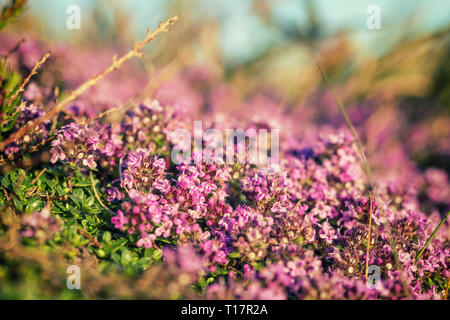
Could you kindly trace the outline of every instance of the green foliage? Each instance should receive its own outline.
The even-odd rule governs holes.
[[[12,208],[19,217],[24,217],[42,209],[46,206],[51,208],[51,212],[62,224],[59,232],[51,236],[43,243],[31,238],[25,238],[21,239],[23,247],[38,248],[43,252],[53,254],[62,253],[64,258],[63,265],[67,266],[78,260],[83,252],[98,262],[98,271],[104,273],[115,272],[131,278],[137,276],[152,265],[162,261],[162,250],[151,248],[146,249],[136,247],[135,241],[132,236],[115,229],[111,223],[111,214],[100,205],[93,191],[89,177],[87,173],[76,170],[71,174],[63,168],[53,167],[47,169],[43,173],[38,169],[26,172],[22,169],[15,169],[0,177],[0,212],[6,212]],[[6,262],[7,255],[0,252],[0,279],[4,284],[0,290],[0,298],[42,298],[49,297],[36,288],[42,271],[41,267],[25,264],[20,267],[26,269],[27,276],[22,279],[35,288],[25,294],[18,292],[25,284],[14,284],[13,270],[20,262],[12,258]],[[69,293],[65,285],[65,280],[60,280],[58,292],[54,292],[49,296],[60,298],[80,298],[79,294]],[[0,222],[0,239],[4,239],[5,231]],[[105,198],[102,192],[98,190],[100,197]],[[60,271],[60,276],[67,276]]]
[[[3,140],[7,136],[14,125],[19,115],[17,108],[23,94],[17,94],[18,88],[19,90],[21,78],[19,74],[10,69],[10,67],[5,58],[0,58],[0,104],[1,108],[0,117],[0,139]]]

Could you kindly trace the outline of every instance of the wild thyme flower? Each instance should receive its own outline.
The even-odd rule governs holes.
[[[44,140],[48,137],[48,125],[49,121],[48,121],[39,125],[35,128],[27,133],[17,141],[15,141],[7,145],[5,149],[5,154],[12,158],[13,155],[19,153],[19,151],[25,151],[31,147],[36,145]],[[16,107],[16,112],[18,112],[18,115],[13,127],[14,132],[15,131],[32,121],[39,118],[45,114],[44,110],[33,103],[25,103],[25,105]]]
[[[95,130],[94,130],[87,125],[83,125],[76,123],[70,123],[59,130],[56,138],[51,143],[52,147],[50,151],[51,155],[50,163],[56,163],[58,160],[65,161],[73,165],[79,164],[83,167],[96,168],[97,164],[96,162],[99,156],[98,148],[100,140]]]
[[[24,216],[22,223],[23,225],[22,236],[28,238],[34,238],[41,242],[47,240],[53,234],[61,230],[61,224],[59,220],[52,216],[48,208],[44,208],[39,212],[35,212],[30,215]]]
[[[136,150],[131,150],[128,154],[126,159],[123,163],[124,167],[123,174],[122,185],[130,189],[145,190],[147,191],[158,190],[162,193],[167,193],[170,189],[170,185],[169,181],[165,179],[165,170],[166,164],[164,159],[157,156],[151,157],[149,149],[138,149]]]

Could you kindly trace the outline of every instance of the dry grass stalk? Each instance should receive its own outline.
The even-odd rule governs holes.
[[[98,242],[97,238],[90,235],[88,233],[81,229],[77,229],[78,232],[85,237],[89,239],[92,243],[93,244],[97,246],[98,248],[102,248],[103,247],[99,241]]]
[[[112,210],[107,207],[102,201],[97,191],[95,186],[95,182],[93,176],[92,171],[89,172],[90,177],[91,185],[95,196],[97,200],[104,209],[105,209],[112,214],[115,214]]]
[[[370,207],[369,210],[369,227],[367,239],[366,256],[365,276],[365,280],[367,283],[368,275],[369,259],[370,247],[371,239],[372,219],[372,215],[373,203],[372,194],[369,194]]]
[[[117,107],[112,108],[101,113],[95,117],[88,121],[92,124],[93,122],[111,115],[116,115],[119,113],[123,114],[137,104],[141,102],[147,98],[154,98],[154,94],[160,84],[168,80],[181,70],[183,66],[185,66],[189,58],[182,57],[175,59],[166,67],[161,71],[163,72],[157,74],[153,77],[151,77],[143,90],[140,94],[132,98],[125,102],[121,105]]]
[[[448,294],[450,283],[450,279],[449,277],[447,284],[446,290],[445,291],[444,300],[447,300],[448,296]]]
[[[29,82],[32,76],[34,76],[40,68],[46,61],[50,56],[51,52],[49,51],[34,65],[29,75],[25,79],[22,83],[17,91],[8,99],[7,104],[11,104],[18,96],[18,95],[24,91],[26,86]]]
[[[8,57],[19,49],[21,45],[25,42],[25,38],[21,38],[23,39],[20,39],[18,43],[11,49],[8,51],[4,57],[4,59],[7,59]]]
[[[33,179],[32,184],[33,185],[37,182],[42,175],[47,169],[45,168],[41,170],[37,176]]]

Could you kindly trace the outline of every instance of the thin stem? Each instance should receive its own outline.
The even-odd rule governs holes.
[[[34,180],[33,178],[32,184],[35,184],[46,170],[48,169],[45,168],[43,169],[39,172],[39,173],[35,178]]]
[[[30,80],[32,76],[34,76],[40,68],[46,61],[50,56],[51,52],[49,51],[34,65],[29,75],[25,79],[20,86],[18,90],[16,90],[16,91],[13,96],[12,96],[8,99],[7,104],[11,103],[17,98],[19,94],[23,92],[26,86]]]
[[[18,43],[10,50],[7,53],[4,57],[4,59],[6,59],[12,54],[18,50],[23,42],[25,42],[25,38],[21,38],[23,39],[20,39]]]
[[[293,207],[289,213],[289,215],[292,215],[296,209],[300,206],[301,202],[301,200],[298,200],[294,207]]]
[[[113,214],[115,214],[112,210],[107,207],[102,201],[95,187],[95,184],[92,171],[89,172],[91,183],[91,185],[95,196],[97,200],[103,208],[107,210],[109,212]]]
[[[86,237],[93,242],[93,244],[97,246],[98,248],[102,248],[103,247],[101,243],[97,240],[97,238],[90,235],[88,233],[81,229],[77,229],[80,234]]]
[[[444,300],[447,300],[448,294],[450,283],[450,279],[449,277],[447,284],[446,290],[445,291]]]
[[[16,111],[9,117],[12,118],[13,118],[22,111],[23,107],[27,104],[26,103],[25,101],[22,101],[20,105],[16,108]]]
[[[426,250],[430,243],[433,239],[446,220],[450,213],[450,211],[447,212],[447,213],[431,235],[424,246],[416,256],[415,260],[418,261],[423,254],[425,250]]]
[[[365,276],[365,280],[367,283],[368,276],[369,258],[370,248],[371,238],[372,218],[372,206],[373,204],[372,195],[370,192],[369,197],[370,204],[369,213],[369,229],[367,239],[366,258]]]

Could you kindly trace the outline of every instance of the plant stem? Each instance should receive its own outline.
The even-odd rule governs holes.
[[[370,204],[369,213],[369,227],[367,243],[366,252],[366,261],[365,276],[365,280],[367,283],[368,276],[369,258],[370,248],[371,238],[372,218],[372,202],[373,202],[372,198],[372,194],[370,192],[369,197]]]
[[[37,181],[41,176],[47,169],[45,168],[43,169],[39,172],[39,173],[35,178],[34,180],[33,178],[32,184],[35,184]]]
[[[343,105],[333,90],[330,82],[326,74],[317,61],[316,64],[322,76],[324,81],[331,93],[340,111],[353,138],[353,142],[361,161],[361,164],[364,171],[377,204],[377,208],[381,211],[383,217],[387,217],[383,204],[383,202],[380,196],[374,180],[372,172],[366,156],[360,139],[359,138],[355,128],[352,123]],[[391,248],[396,267],[400,272],[402,286],[408,298],[410,297],[410,293],[404,277],[402,264],[400,263],[396,246],[392,236],[391,228],[388,222],[384,222],[383,225],[386,230],[388,237],[389,244]]]
[[[445,291],[444,300],[447,300],[449,288],[450,282],[450,276],[447,283],[447,286]]]
[[[91,185],[95,196],[97,200],[103,208],[107,210],[109,212],[114,215],[115,213],[104,204],[101,199],[95,187],[95,184],[93,176],[92,171],[89,172],[91,183]]]
[[[34,65],[29,75],[24,80],[14,94],[8,99],[7,104],[11,104],[18,96],[20,94],[24,91],[26,86],[30,80],[37,72],[50,56],[52,52],[48,51],[50,52],[45,53],[41,59]]]
[[[425,250],[426,250],[430,243],[433,239],[446,220],[450,213],[450,211],[447,212],[447,213],[431,235],[424,246],[416,256],[415,260],[418,261],[423,254]]]

